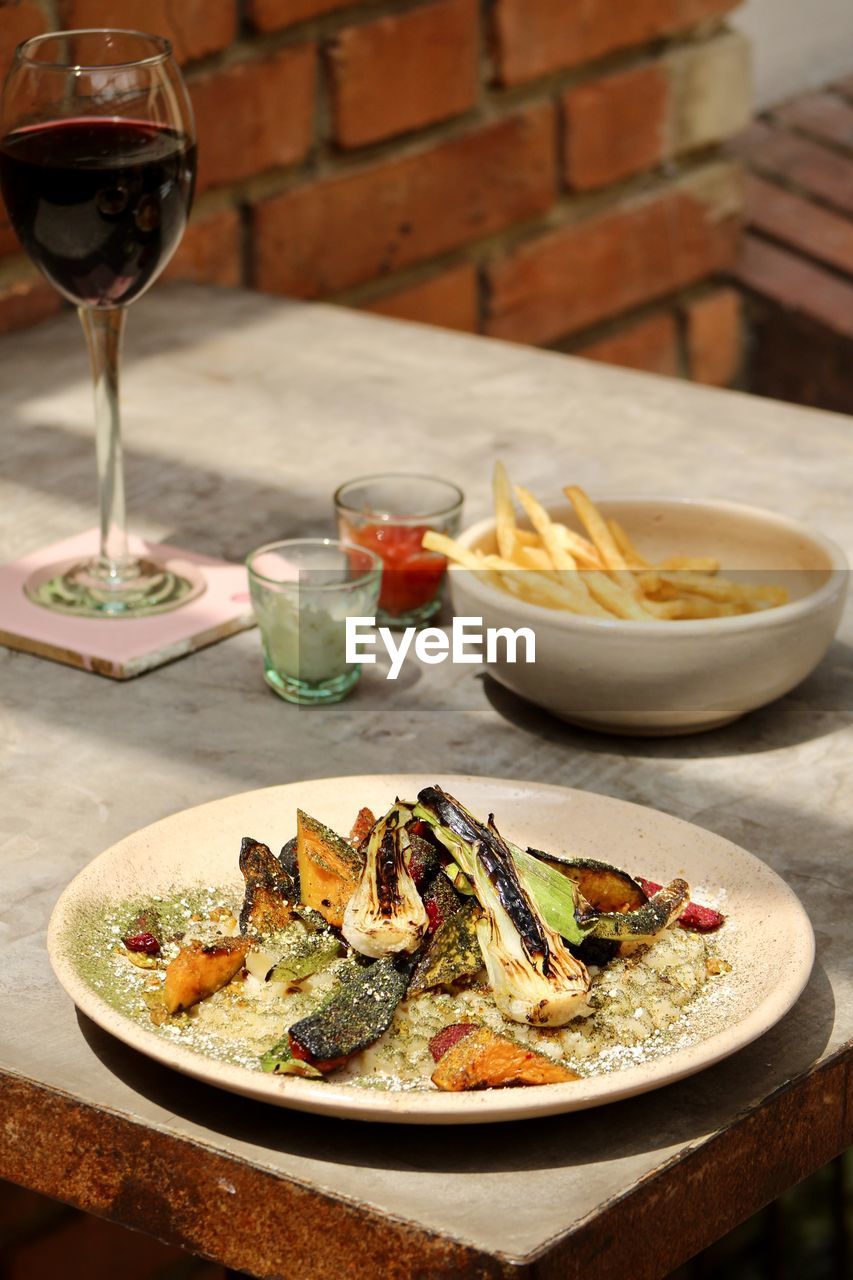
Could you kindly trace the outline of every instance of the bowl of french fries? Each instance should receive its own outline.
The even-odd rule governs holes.
[[[568,721],[602,731],[646,735],[686,733],[718,727],[785,694],[807,676],[824,657],[839,624],[847,586],[847,561],[839,546],[791,517],[723,500],[636,496],[592,500],[580,486],[566,485],[563,502],[545,505],[525,486],[513,485],[500,462],[494,476],[495,514],[453,540],[434,533],[425,535],[424,546],[449,557],[451,598],[456,615],[482,617],[484,627],[533,630],[536,661],[510,660],[511,648],[499,649],[489,673],[512,691]]]

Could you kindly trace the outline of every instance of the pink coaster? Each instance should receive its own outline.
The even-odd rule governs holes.
[[[116,679],[129,679],[254,625],[245,567],[162,544],[148,544],[138,538],[130,538],[130,553],[137,555],[154,552],[172,560],[189,562],[202,568],[208,585],[202,596],[168,613],[135,619],[82,619],[52,611],[31,602],[23,593],[23,582],[38,568],[49,563],[77,557],[84,559],[97,553],[98,532],[95,528],[42,549],[0,568],[0,644]]]

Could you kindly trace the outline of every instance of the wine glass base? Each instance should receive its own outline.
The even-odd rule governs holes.
[[[42,567],[28,578],[23,591],[32,602],[53,611],[77,617],[98,618],[138,618],[167,612],[183,606],[198,598],[206,589],[205,579],[199,570],[183,562],[180,573],[147,557],[131,564],[119,580],[105,575],[96,562],[65,561]]]

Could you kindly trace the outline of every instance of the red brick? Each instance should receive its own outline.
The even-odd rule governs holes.
[[[301,46],[283,50],[267,58],[245,63],[209,75],[191,84],[191,95],[197,119],[199,143],[199,190],[258,175],[266,170],[295,163],[307,154],[313,139],[315,72],[315,47]]]
[[[0,334],[30,327],[59,311],[62,305],[60,295],[45,281],[38,277],[27,276],[21,280],[0,288]]]
[[[667,81],[657,66],[646,66],[573,87],[562,96],[565,116],[565,174],[567,183],[576,190],[587,190],[599,187],[653,167],[663,159],[667,118]]]
[[[775,122],[789,128],[796,129],[808,134],[818,140],[853,149],[853,106],[830,92],[816,92],[803,95],[773,110],[772,115]]]
[[[256,30],[264,32],[275,30],[337,10],[350,8],[363,3],[363,0],[247,0],[247,17]]]
[[[610,336],[576,348],[574,354],[596,361],[669,376],[679,376],[678,331],[675,316],[670,312],[663,312],[629,324]]]
[[[115,0],[61,0],[60,13],[63,27],[80,27],[120,26],[124,28],[150,32],[167,37],[171,42],[178,60],[184,63],[228,46],[237,34],[237,0],[151,0],[122,0],[119,6]]]
[[[240,284],[242,279],[241,227],[238,212],[233,209],[226,209],[195,221],[189,226],[175,255],[164,274],[164,279],[176,279],[234,287]]]
[[[741,0],[564,0],[498,0],[495,16],[494,42],[499,77],[502,83],[515,84],[565,68],[583,64],[617,51],[681,30],[732,10]]]
[[[694,191],[679,186],[657,196],[628,204],[531,241],[510,257],[496,263],[491,272],[490,316],[486,331],[494,336],[529,343],[546,343],[595,324],[721,270],[733,261],[737,247],[738,220],[733,216],[722,216]]]
[[[792,313],[807,317],[847,338],[853,338],[853,285],[841,280],[827,271],[754,236],[746,236],[735,275],[741,284]]]
[[[476,332],[478,327],[478,289],[476,269],[471,264],[465,264],[433,277],[424,283],[389,294],[377,301],[367,304],[364,309],[371,312],[400,319],[410,320],[465,332]]]
[[[786,183],[797,186],[805,191],[846,212],[853,212],[853,162],[821,145],[783,130],[772,128],[760,121],[755,123],[736,141],[735,149],[753,168],[766,175],[782,178]]]
[[[0,76],[4,76],[13,56],[16,47],[20,42],[47,30],[47,23],[45,15],[33,0],[24,0],[19,5],[4,9],[0,23]]]
[[[748,223],[757,230],[839,270],[853,276],[853,220],[824,209],[805,198],[772,183],[750,174],[746,183]]]
[[[550,106],[540,106],[430,149],[373,165],[356,173],[303,187],[259,203],[255,210],[257,286],[269,291],[305,297],[323,296],[394,271],[482,237],[547,209],[555,199],[554,114]]]
[[[687,304],[685,308],[688,356],[690,375],[696,382],[722,387],[731,386],[740,371],[743,353],[742,298],[733,288],[720,288]]]
[[[4,1260],[4,1280],[32,1280],[36,1277],[60,1276],[70,1274],[92,1280],[149,1280],[157,1269],[187,1261],[187,1255],[176,1248],[164,1244],[149,1236],[85,1214],[77,1214],[47,1234],[39,1236],[11,1251]]]
[[[476,99],[479,26],[478,0],[440,0],[423,8],[345,29],[334,42],[330,54],[336,140],[348,149],[439,121],[472,108]]]

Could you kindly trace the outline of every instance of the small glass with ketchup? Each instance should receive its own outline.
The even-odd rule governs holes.
[[[420,626],[435,614],[441,606],[441,589],[447,566],[445,556],[422,549],[422,538],[429,529],[454,537],[459,533],[464,496],[461,490],[449,481],[423,475],[392,473],[352,480],[341,486],[334,495],[340,539],[370,549],[384,562],[376,624],[394,627]]]

